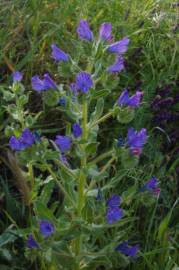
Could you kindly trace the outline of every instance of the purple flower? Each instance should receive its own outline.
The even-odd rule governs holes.
[[[120,204],[121,200],[120,196],[113,194],[115,195],[113,195],[108,199],[107,204],[108,207],[118,207]]]
[[[158,185],[158,181],[156,177],[150,177],[152,178],[148,181],[147,181],[145,185],[146,189],[150,190],[154,190],[157,186]]]
[[[28,237],[27,242],[27,247],[31,249],[34,248],[39,248],[39,245],[38,244],[33,237],[31,233]]]
[[[82,19],[81,19],[77,28],[77,32],[79,37],[82,39],[90,41],[94,40],[93,39],[93,34],[89,27],[89,25],[87,21]]]
[[[129,94],[127,89],[125,89],[122,93],[118,99],[118,105],[121,106],[127,106],[132,107],[134,108],[139,106],[141,99],[143,95],[143,92],[139,91],[136,92],[133,96],[129,97]]]
[[[60,147],[61,152],[65,152],[69,150],[71,146],[71,138],[67,136],[63,136],[59,135],[57,136],[56,137],[55,143],[58,145],[59,149]]]
[[[32,134],[28,128],[25,128],[22,133],[20,137],[18,138],[17,138],[14,136],[11,137],[9,143],[12,150],[20,151],[26,149],[26,148],[31,146],[35,141],[34,135]]]
[[[108,224],[112,224],[117,221],[121,219],[123,216],[123,210],[121,208],[117,207],[111,207],[107,208],[106,218],[108,223]]]
[[[69,87],[71,91],[72,91],[75,96],[77,96],[78,92],[76,83],[71,83]]]
[[[56,89],[57,87],[55,83],[51,78],[47,72],[45,75],[44,73],[44,79],[41,80],[38,75],[33,76],[31,80],[31,82],[33,90],[38,91],[42,91],[52,89]]]
[[[121,200],[120,196],[113,194],[107,201],[107,210],[106,217],[108,224],[111,224],[119,220],[123,217],[123,209],[119,208],[119,207]]]
[[[47,90],[50,89],[56,89],[57,88],[56,84],[52,79],[48,73],[45,73],[44,76],[44,80],[45,88],[46,86]]]
[[[76,83],[77,89],[83,93],[89,92],[87,91],[93,86],[93,82],[90,74],[85,72],[81,72],[77,74],[76,79]]]
[[[110,45],[109,45],[107,50],[112,53],[120,54],[124,54],[127,51],[129,42],[130,40],[126,37],[123,38],[123,39]]]
[[[143,145],[146,143],[147,139],[147,132],[144,128],[137,132],[133,128],[129,128],[128,130],[127,139],[127,143],[130,149],[132,154],[135,155],[139,156],[141,154]]]
[[[52,51],[52,55],[51,53],[52,58],[56,60],[57,61],[62,61],[66,62],[70,59],[69,58],[68,54],[67,54],[59,48],[55,45],[57,44],[53,44],[51,45]]]
[[[115,62],[110,66],[107,68],[107,72],[112,73],[117,73],[123,70],[124,68],[124,58],[122,56],[118,55],[116,58]]]
[[[24,75],[20,72],[18,71],[14,71],[16,72],[13,72],[12,76],[13,78],[13,82],[17,82],[16,81],[20,82],[22,80],[23,76]]]
[[[139,245],[130,246],[128,245],[128,241],[125,241],[123,242],[116,247],[115,250],[120,252],[125,255],[131,257],[135,257],[137,253],[139,250]]]
[[[153,176],[154,177],[150,177],[152,178],[148,180],[141,189],[141,191],[143,191],[147,190],[151,192],[155,195],[158,195],[160,192],[160,188],[158,188],[158,180],[157,178]]]
[[[40,223],[40,231],[45,238],[48,237],[53,234],[55,230],[54,225],[50,222],[46,220],[41,220]]]
[[[106,23],[101,24],[99,31],[99,36],[101,40],[107,41],[111,39],[112,24],[110,23],[104,22]]]
[[[76,138],[80,137],[82,133],[82,129],[78,123],[74,123],[76,124],[73,124],[72,128],[74,137]]]

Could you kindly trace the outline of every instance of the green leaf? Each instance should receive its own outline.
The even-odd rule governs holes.
[[[96,108],[95,106],[95,111],[93,112],[91,116],[91,121],[93,122],[94,120],[94,122],[98,120],[101,116],[103,112],[104,106],[104,100],[103,98],[99,98],[97,101]]]
[[[59,93],[56,91],[52,89],[49,90],[44,92],[43,95],[43,99],[45,103],[46,104],[50,107],[52,107],[58,104],[59,98]]]
[[[120,155],[122,164],[125,169],[129,169],[134,167],[137,166],[138,162],[138,160],[139,160],[137,156],[130,155],[132,154],[130,153],[129,149],[121,148],[120,151]]]
[[[0,247],[1,247],[9,243],[10,243],[14,242],[17,238],[17,236],[12,233],[11,233],[7,231],[6,231],[1,235],[0,236]]]
[[[120,123],[125,124],[129,123],[130,122],[134,119],[135,113],[134,109],[132,109],[128,107],[124,108],[123,108],[118,111],[117,118]]]
[[[43,204],[44,203],[39,200],[37,200],[34,205],[34,208],[36,213],[38,217],[39,218],[41,219],[45,219],[50,220],[55,222],[55,218],[52,211]]]

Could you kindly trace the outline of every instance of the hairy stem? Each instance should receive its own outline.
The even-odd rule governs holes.
[[[86,143],[88,136],[88,130],[87,126],[88,116],[88,108],[87,99],[84,97],[82,108],[82,127],[83,131],[82,136],[82,140],[84,140],[84,144],[82,146],[83,155],[81,157],[81,168],[79,180],[78,189],[78,197],[77,212],[79,219],[82,215],[82,210],[84,206],[85,202],[85,194],[84,189],[85,191],[86,177],[84,171],[85,166],[86,168],[87,161],[86,152],[85,154],[86,148]],[[76,239],[75,244],[75,251],[77,257],[80,254],[81,250],[82,239],[82,235],[81,235]],[[77,262],[77,264],[75,270],[79,270],[80,268],[80,262]]]
[[[91,123],[93,124],[89,127],[92,128],[97,125],[101,123],[102,122],[106,121],[108,118],[112,117],[113,113],[113,111],[111,111],[105,115],[96,121],[97,122]]]

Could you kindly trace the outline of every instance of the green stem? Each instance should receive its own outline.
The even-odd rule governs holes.
[[[101,174],[107,170],[111,165],[116,158],[117,157],[112,157],[106,164],[102,169],[100,172],[100,174]]]
[[[113,155],[113,150],[111,150],[107,152],[102,154],[96,158],[94,159],[90,162],[89,161],[89,165],[92,165],[97,163],[108,157]]]
[[[84,173],[84,168],[86,167],[87,161],[86,152],[85,154],[86,148],[86,143],[88,136],[88,130],[87,126],[88,118],[88,105],[86,97],[84,97],[82,107],[82,129],[83,131],[82,136],[82,140],[84,140],[84,144],[82,146],[83,156],[82,154],[81,161],[81,167],[79,180],[78,189],[78,198],[77,213],[79,218],[81,218],[82,214],[82,210],[84,206],[85,202],[85,191],[84,193],[86,181],[86,177]],[[82,239],[82,235],[80,235],[75,241],[75,251],[76,257],[80,255],[81,249]],[[75,270],[79,270],[80,268],[80,263],[81,262],[77,261],[77,265],[75,266]]]
[[[93,124],[89,127],[92,128],[97,125],[100,124],[100,123],[105,121],[113,115],[113,111],[111,111],[105,115],[96,121],[97,122],[91,123]]]

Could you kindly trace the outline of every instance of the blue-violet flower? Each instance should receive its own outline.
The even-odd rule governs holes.
[[[39,248],[39,245],[38,244],[33,237],[31,233],[28,237],[27,242],[27,246],[29,249],[38,248]]]
[[[54,225],[50,222],[46,220],[41,220],[40,223],[40,231],[45,238],[48,237],[53,234],[55,230]]]
[[[130,246],[128,245],[128,241],[124,241],[116,247],[115,250],[120,252],[125,255],[131,257],[135,257],[137,253],[139,250],[139,245]]]
[[[76,83],[77,89],[83,93],[89,92],[87,91],[93,86],[93,82],[90,74],[86,72],[81,72],[77,74],[76,79]]]
[[[129,97],[129,94],[127,89],[125,89],[122,93],[118,99],[118,105],[121,106],[125,106],[134,107],[132,108],[138,107],[141,101],[142,95],[143,97],[143,92],[139,91],[136,92],[133,96]]]
[[[82,129],[78,123],[74,123],[76,124],[73,124],[72,128],[74,137],[76,138],[80,137],[82,133]]]
[[[13,72],[12,76],[13,78],[13,82],[17,82],[16,81],[20,82],[22,80],[23,76],[24,75],[20,72],[18,71],[14,71],[16,72]]]
[[[107,50],[112,53],[120,54],[124,54],[127,51],[129,42],[130,42],[129,38],[125,37],[119,41],[112,44],[108,46]]]
[[[55,45],[57,44],[53,44],[51,45],[52,51],[52,55],[51,53],[52,58],[56,60],[57,61],[61,61],[66,62],[70,59],[69,58],[68,54],[67,54],[62,50]]]
[[[105,22],[101,24],[99,31],[99,38],[102,40],[107,41],[111,39],[112,24],[107,22]]]
[[[71,138],[68,136],[57,135],[55,141],[55,142],[58,146],[61,152],[63,153],[69,150],[71,146]]]
[[[110,66],[107,68],[107,72],[112,73],[116,73],[121,72],[124,68],[124,58],[120,55],[119,54],[116,58],[115,62]]]
[[[81,19],[77,28],[77,32],[79,37],[84,40],[91,41],[93,40],[93,34],[89,27],[89,25],[87,21],[82,19]]]
[[[129,147],[132,154],[135,155],[139,156],[141,154],[143,146],[146,143],[147,139],[147,132],[145,128],[143,128],[139,131],[135,131],[133,128],[129,128],[128,130],[127,139],[127,144]]]
[[[47,73],[45,74],[44,75],[44,79],[41,80],[38,75],[33,76],[31,80],[31,82],[33,90],[38,91],[43,91],[51,89],[56,89],[57,87],[55,83],[52,79],[48,73]]]
[[[12,150],[20,151],[25,149],[31,146],[35,141],[35,139],[33,133],[32,134],[28,128],[25,128],[22,133],[20,137],[18,138],[14,137],[16,136],[11,136],[9,143],[10,146]]]

